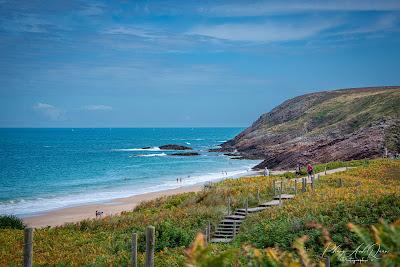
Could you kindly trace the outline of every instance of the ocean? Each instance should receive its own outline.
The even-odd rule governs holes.
[[[260,161],[246,160],[234,160],[220,153],[207,152],[209,148],[214,148],[239,133],[244,128],[137,128],[51,129],[0,129],[0,214],[12,214],[22,217],[34,215],[61,208],[99,202],[105,202],[117,198],[181,187],[238,175],[246,173]],[[169,156],[169,154],[178,152],[160,150],[159,145],[174,144],[189,146],[201,154],[197,156]],[[177,182],[176,178],[182,178],[182,182]]]

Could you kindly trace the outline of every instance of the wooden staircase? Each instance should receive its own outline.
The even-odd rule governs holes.
[[[320,176],[338,172],[346,171],[349,167],[343,167],[335,169],[318,173],[314,176],[310,177],[305,177],[292,179],[290,180],[295,182],[294,188],[289,189],[294,190],[294,194],[283,194],[283,185],[281,180],[279,189],[276,191],[275,184],[274,180],[274,193],[275,195],[273,199],[267,202],[262,203],[255,207],[248,208],[246,203],[246,208],[241,208],[236,210],[231,214],[226,215],[223,220],[220,221],[213,234],[210,233],[211,229],[209,229],[207,234],[211,235],[208,240],[213,243],[227,243],[232,241],[235,236],[239,231],[241,224],[249,214],[260,212],[266,209],[276,206],[282,205],[283,201],[291,200],[295,197],[297,193],[309,191],[308,190],[306,185],[311,184],[311,190],[315,190],[314,185],[315,180],[319,180]],[[303,183],[301,188],[297,188],[298,181]],[[280,193],[276,194],[277,191]]]
[[[282,201],[287,200],[293,199],[295,195],[289,194],[280,194],[275,196],[273,200],[263,203],[262,203],[255,207],[249,208],[241,208],[236,210],[231,214],[226,215],[223,220],[221,220],[212,235],[210,242],[215,243],[226,243],[231,242],[235,235],[239,232],[240,226],[244,219],[250,214],[260,212],[266,209],[274,206],[278,206],[282,204]]]

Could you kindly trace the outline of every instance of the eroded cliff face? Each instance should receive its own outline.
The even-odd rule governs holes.
[[[264,114],[247,129],[231,140],[223,144],[221,151],[237,151],[240,156],[253,159],[264,159],[264,161],[255,168],[292,168],[298,163],[303,164],[307,162],[320,163],[337,160],[345,160],[371,158],[382,156],[386,146],[391,154],[399,152],[400,106],[400,87],[388,87],[358,88],[314,93],[300,96],[286,101],[269,112]]]

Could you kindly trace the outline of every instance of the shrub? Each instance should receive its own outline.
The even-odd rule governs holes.
[[[0,229],[17,229],[21,230],[25,228],[25,226],[22,220],[19,218],[13,215],[2,215],[4,216],[0,216]]]
[[[160,223],[156,229],[156,250],[159,251],[167,247],[173,248],[182,246],[186,247],[190,245],[196,233],[188,233],[188,231],[180,227],[173,222],[169,221],[164,222]]]

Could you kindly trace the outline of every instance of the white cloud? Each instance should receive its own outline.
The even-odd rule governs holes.
[[[397,24],[399,21],[398,17],[395,16],[391,14],[380,17],[380,18],[375,21],[373,21],[368,25],[361,26],[359,27],[355,27],[352,29],[336,33],[335,35],[344,35],[359,34],[378,33],[388,31],[395,29]]]
[[[84,107],[85,110],[90,111],[111,111],[113,108],[111,106],[105,105],[88,105]]]
[[[103,5],[99,4],[90,4],[86,6],[79,12],[83,15],[91,16],[95,16],[103,14],[105,10],[107,7]]]
[[[113,27],[105,30],[102,32],[107,34],[122,35],[133,35],[135,36],[147,38],[151,38],[158,37],[158,35],[153,33],[150,31],[143,28],[126,26],[120,26],[116,27]]]
[[[188,33],[233,41],[262,42],[267,43],[271,42],[300,40],[305,39],[337,25],[339,24],[334,21],[327,21],[325,22],[315,22],[307,24],[282,24],[272,23],[250,24],[224,24],[212,26],[200,26],[193,29]]]
[[[47,27],[51,25],[51,24],[47,22],[40,18],[30,15],[28,16],[22,16],[18,18],[18,20],[15,19],[3,21],[2,25],[0,26],[5,30],[7,31],[18,32],[44,33],[47,32]]]
[[[318,1],[314,0],[302,1],[298,0],[284,1],[278,0],[280,1],[257,1],[251,4],[244,4],[241,2],[233,4],[228,4],[212,7],[208,9],[201,8],[199,12],[217,16],[259,16],[278,13],[292,13],[320,11],[389,11],[400,10],[400,1],[396,0],[340,0]]]
[[[33,106],[33,109],[39,112],[51,120],[56,121],[60,119],[62,115],[62,111],[58,108],[50,104],[38,102],[37,104]]]

